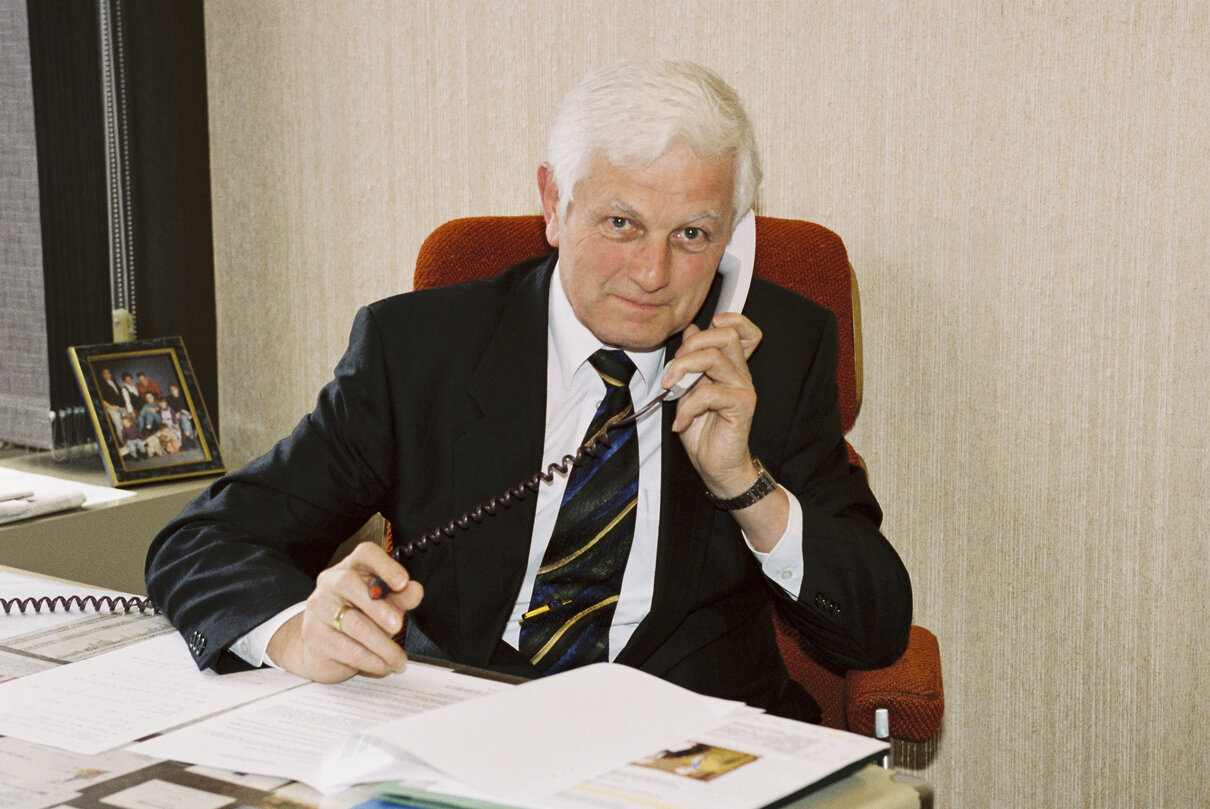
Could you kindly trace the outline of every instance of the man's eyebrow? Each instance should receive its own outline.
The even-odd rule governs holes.
[[[622,200],[615,199],[610,201],[609,207],[614,210],[638,221],[642,221],[643,217],[639,212]],[[690,215],[683,221],[687,224],[693,222],[709,219],[719,220],[723,218],[722,214],[713,209],[707,209]]]
[[[614,199],[609,201],[609,208],[613,210],[626,215],[626,216],[637,220],[642,218],[639,212],[621,200]]]

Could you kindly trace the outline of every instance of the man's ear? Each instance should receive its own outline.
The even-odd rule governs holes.
[[[546,237],[549,244],[556,249],[559,245],[560,220],[558,212],[559,196],[558,189],[554,180],[553,170],[549,163],[543,162],[538,166],[538,186],[541,197],[546,228]]]

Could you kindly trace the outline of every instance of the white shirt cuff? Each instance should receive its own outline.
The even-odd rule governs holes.
[[[789,594],[791,598],[797,599],[801,590],[804,573],[804,562],[802,546],[803,528],[803,517],[801,505],[796,497],[787,491],[789,510],[786,529],[772,550],[768,552],[760,552],[754,549],[745,534],[745,542],[761,565],[765,575]]]
[[[267,646],[273,635],[285,622],[305,609],[306,602],[300,602],[287,608],[241,637],[229,647],[231,651],[254,667],[268,665],[274,668],[281,668],[267,655]]]

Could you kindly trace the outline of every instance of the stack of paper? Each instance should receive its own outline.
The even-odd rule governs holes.
[[[684,807],[688,809],[756,809],[874,759],[887,750],[885,742],[768,715],[742,704],[704,697],[623,665],[599,664],[512,687],[413,662],[402,674],[380,680],[355,679],[338,685],[306,685],[129,748],[137,753],[209,766],[294,778],[330,795],[354,784],[391,781],[385,793],[433,805],[543,809]]]

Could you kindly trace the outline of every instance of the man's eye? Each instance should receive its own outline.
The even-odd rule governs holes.
[[[700,251],[706,249],[710,244],[710,235],[703,229],[696,226],[687,226],[681,230],[679,238],[680,242],[684,248],[695,251]]]
[[[618,217],[614,216],[609,218],[609,222],[615,229],[620,230],[625,228],[628,224],[628,220],[622,217]]]

